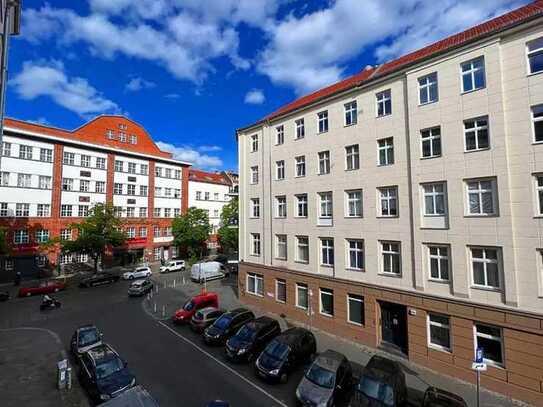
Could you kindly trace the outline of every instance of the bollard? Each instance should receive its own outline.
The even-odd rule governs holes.
[[[71,389],[72,387],[72,369],[73,368],[69,367],[67,369],[67,384],[66,382],[67,389]]]
[[[165,317],[165,307],[163,304],[162,311],[162,317]]]
[[[174,278],[173,284],[173,288],[175,288],[176,284],[176,280]]]
[[[182,280],[182,285],[185,285],[185,277],[183,273]]]
[[[67,359],[63,359],[57,363],[57,386],[59,390],[62,390],[66,388],[67,382],[67,375],[68,363]]]
[[[154,313],[158,312],[157,311],[157,305],[155,301],[154,306]]]
[[[164,284],[163,288],[167,288],[167,282],[164,282]]]
[[[158,289],[159,289],[157,284],[156,289],[156,294],[158,294]]]

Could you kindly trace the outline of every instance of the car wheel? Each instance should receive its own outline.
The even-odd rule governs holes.
[[[280,382],[284,384],[285,383],[288,381],[288,377],[287,373],[282,373],[280,377]]]
[[[134,278],[133,274],[132,276],[131,274],[129,277],[129,280],[133,280]]]
[[[26,295],[28,297],[32,295],[30,292],[27,292]]]
[[[56,293],[60,290],[57,288],[55,288],[54,291]]]

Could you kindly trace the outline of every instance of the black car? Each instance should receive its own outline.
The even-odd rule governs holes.
[[[355,389],[350,405],[354,407],[362,406],[389,407],[397,407],[405,405],[407,397],[407,391],[404,372],[400,363],[374,354],[364,369]]]
[[[88,277],[82,279],[79,284],[80,287],[89,287],[113,283],[119,281],[120,277],[115,274],[107,272],[101,272]]]
[[[441,389],[433,387],[429,387],[425,392],[423,400],[422,407],[469,407],[465,400],[461,397],[457,395]]]
[[[6,301],[11,298],[9,292],[5,291],[0,291],[0,301]]]
[[[316,341],[314,335],[309,331],[303,328],[295,327],[285,331],[271,341],[257,359],[255,365],[258,375],[266,379],[279,380],[283,383],[287,381],[289,373],[295,368],[300,365],[311,361],[315,355],[316,351]]]
[[[97,403],[101,403],[119,395],[126,390],[134,386],[136,382],[135,376],[127,369],[127,365],[113,349],[108,344],[103,344],[92,349],[81,355],[80,360],[80,369],[79,373],[81,385],[85,388],[92,400]]]
[[[89,350],[102,344],[102,333],[98,330],[96,326],[92,325],[86,325],[78,327],[72,336],[70,348],[73,355],[77,357],[81,355]]]
[[[129,406],[136,407],[159,407],[158,402],[151,396],[147,390],[140,385],[136,385],[136,386],[123,392],[121,395],[101,405],[101,407],[125,407]]]
[[[263,316],[248,322],[240,328],[238,332],[227,341],[225,347],[226,356],[231,360],[236,361],[250,361],[257,357],[271,340],[281,333],[281,329],[278,321],[267,316]]]
[[[251,320],[253,320],[255,316],[251,311],[245,308],[238,308],[224,314],[215,321],[212,325],[205,329],[203,337],[205,343],[210,345],[223,344],[238,331],[240,327]]]

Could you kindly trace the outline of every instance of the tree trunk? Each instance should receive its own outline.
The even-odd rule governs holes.
[[[94,263],[94,274],[97,274],[98,272],[98,261],[99,257],[98,255],[94,255],[93,257]]]

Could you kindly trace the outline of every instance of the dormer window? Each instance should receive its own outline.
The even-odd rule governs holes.
[[[127,130],[127,126],[124,124],[119,124],[118,126],[120,130]]]
[[[106,137],[111,140],[113,140],[115,137],[115,132],[113,130],[109,129],[107,130],[106,131]]]
[[[126,142],[127,138],[126,133],[123,132],[119,132],[119,140],[122,142]]]
[[[130,144],[134,144],[133,145],[137,144],[137,136],[135,135],[130,135],[129,141],[130,139]]]

